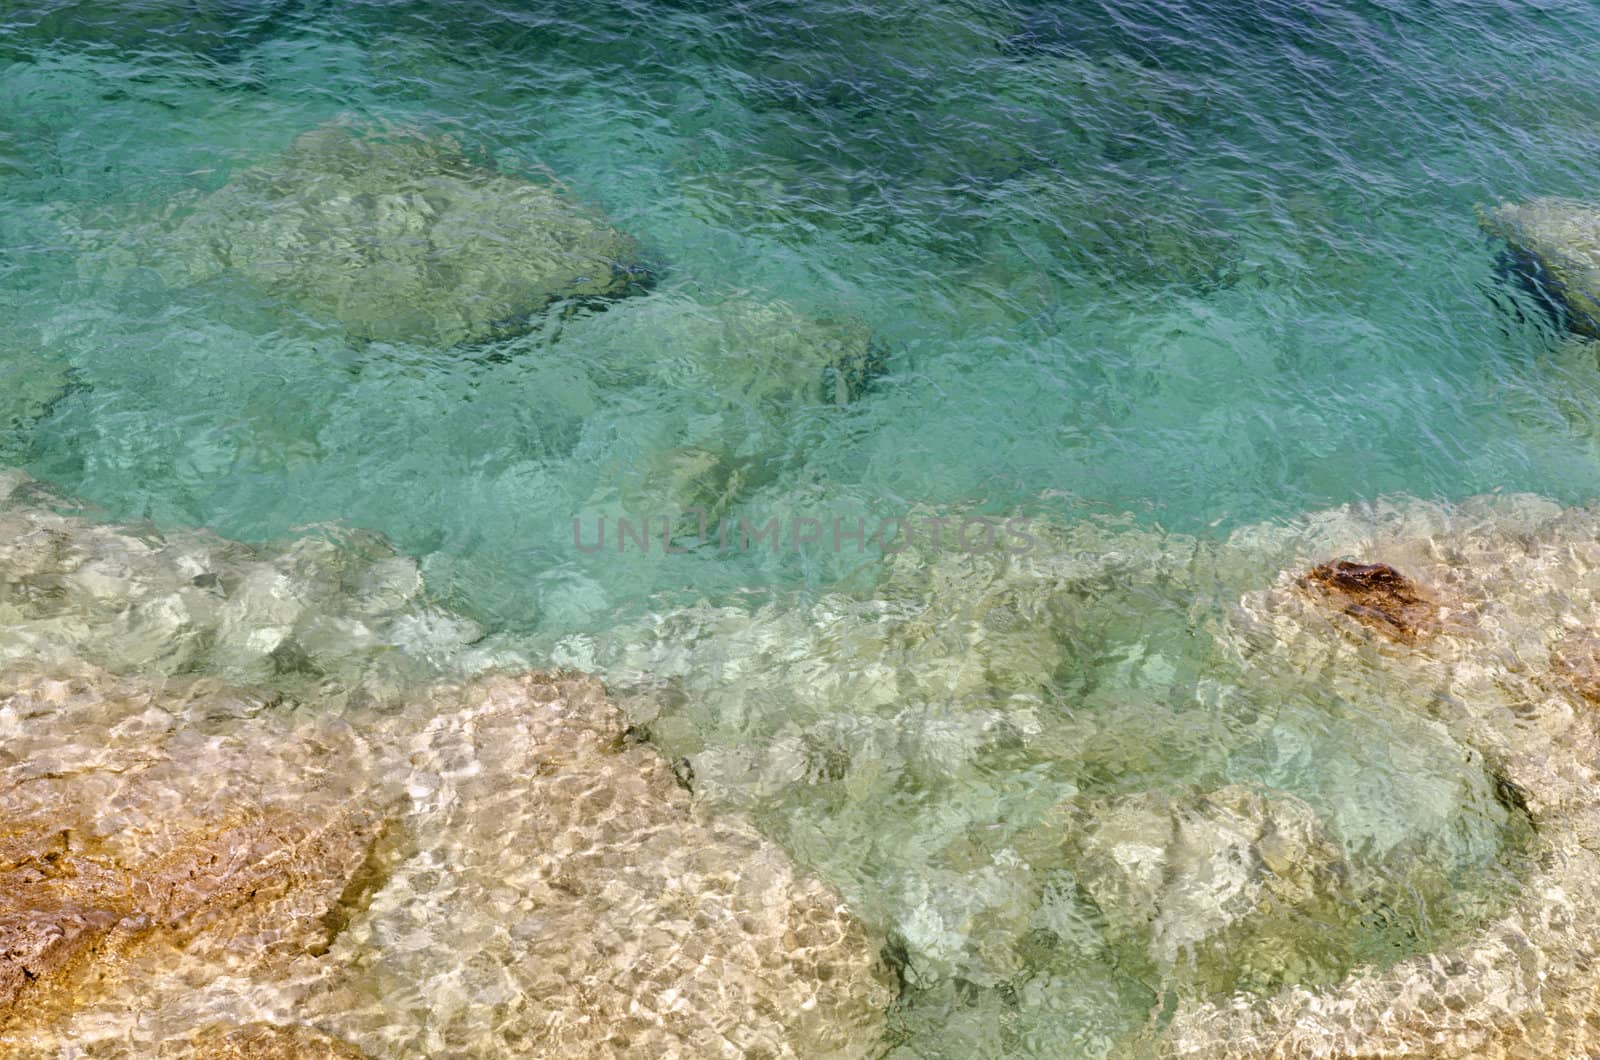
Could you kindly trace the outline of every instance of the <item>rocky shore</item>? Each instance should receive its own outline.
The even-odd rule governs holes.
[[[695,608],[551,649],[552,662],[585,661],[612,675],[614,694],[580,672],[529,670],[525,648],[497,643],[433,605],[412,563],[359,534],[263,548],[93,521],[21,474],[9,475],[0,569],[0,1051],[17,1056],[914,1056],[1013,1048],[1020,1034],[1108,1056],[1578,1056],[1595,1043],[1587,1006],[1600,934],[1595,705],[1600,699],[1600,514],[1517,495],[1442,506],[1409,501],[1335,510],[1209,542],[1110,522],[1042,532],[1030,556],[895,554],[871,590],[822,597],[808,609]],[[1221,600],[1223,620],[1171,631],[1144,628],[1126,676],[1087,694],[1094,716],[1053,717],[1058,672],[1092,635],[1116,644],[1144,600]],[[1141,1027],[1096,1010],[1061,1014],[1050,998],[1099,969],[1133,969],[1164,992]],[[1256,755],[1350,755],[1319,790],[1294,795],[1240,765]],[[1231,733],[1218,769],[1199,761],[1178,785],[1140,784],[1142,754],[1183,763],[1180,732]],[[1385,960],[1372,946],[1402,895],[1424,900],[1441,925]],[[1210,720],[1138,706],[1150,684],[1216,696]],[[906,847],[860,845],[907,791],[923,806],[904,821]],[[961,996],[977,1016],[931,1035],[918,1013]],[[1054,764],[1011,785],[997,769],[1024,750]],[[890,865],[875,878],[862,852]],[[1137,726],[1143,751],[1117,734]]]

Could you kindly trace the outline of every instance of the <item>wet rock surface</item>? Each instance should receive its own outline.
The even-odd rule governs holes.
[[[452,140],[401,130],[370,130],[333,122],[303,134],[278,159],[239,172],[183,220],[172,237],[192,279],[233,271],[315,316],[339,322],[356,338],[449,345],[482,341],[526,330],[528,317],[556,300],[615,297],[628,290],[637,253],[635,244],[550,186],[515,178],[473,162]]]

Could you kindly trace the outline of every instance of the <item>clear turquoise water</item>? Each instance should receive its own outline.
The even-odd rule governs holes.
[[[1594,196],[1600,127],[1600,6],[1587,2],[1121,2],[369,3],[97,4],[12,0],[0,13],[0,332],[15,351],[14,386],[43,359],[70,371],[71,389],[39,415],[1,425],[0,456],[100,506],[105,514],[265,541],[323,521],[374,528],[420,559],[435,593],[499,633],[543,637],[616,625],[662,598],[719,598],[738,589],[819,590],[860,564],[826,549],[740,555],[584,555],[572,548],[572,522],[608,511],[632,463],[713,427],[770,471],[739,509],[756,520],[969,505],[1073,520],[1104,511],[1199,536],[1387,493],[1446,499],[1508,489],[1582,502],[1600,493],[1600,372],[1499,276],[1474,206],[1536,195]],[[552,171],[646,247],[659,297],[716,302],[736,291],[872,326],[885,370],[859,402],[748,423],[693,386],[638,380],[617,358],[670,360],[675,335],[582,315],[489,348],[445,350],[355,342],[238,284],[173,285],[150,261],[164,215],[327,119],[348,115],[448,131],[510,172]]]

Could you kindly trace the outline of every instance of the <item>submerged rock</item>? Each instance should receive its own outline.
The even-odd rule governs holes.
[[[1439,606],[1426,597],[1414,583],[1388,565],[1380,563],[1362,564],[1343,560],[1314,566],[1301,580],[1302,585],[1325,596],[1331,605],[1363,624],[1396,641],[1407,643],[1437,631]]]
[[[282,1060],[365,1060],[367,1055],[310,1027],[264,1023],[254,1023],[242,1026],[210,1026],[196,1033],[189,1043],[167,1043],[160,1054],[163,1060]]]
[[[714,536],[718,523],[745,494],[773,476],[754,457],[730,458],[717,451],[700,445],[685,445],[654,454],[635,470],[622,495],[623,510],[643,523],[652,534],[664,519],[673,538]]]
[[[65,663],[86,660],[115,671],[151,674],[209,674],[237,683],[264,684],[296,695],[384,695],[413,682],[496,661],[515,661],[472,646],[483,638],[480,628],[431,604],[415,561],[399,555],[378,535],[335,529],[266,548],[246,546],[201,531],[164,534],[60,513],[71,505],[17,472],[0,472],[0,662],[24,659]]]
[[[865,322],[848,317],[813,317],[784,302],[737,295],[709,303],[673,294],[655,294],[569,323],[562,336],[602,369],[624,380],[652,382],[689,393],[691,402],[707,411],[750,410],[770,414],[805,406],[844,405],[856,399],[882,367],[882,353]]]
[[[1581,334],[1600,338],[1600,205],[1558,198],[1538,198],[1525,203],[1502,205],[1480,214],[1480,223],[1489,234],[1505,241],[1519,261],[1524,276],[1543,294],[1553,300],[1568,327]]]
[[[173,237],[193,279],[233,271],[316,316],[340,322],[357,338],[442,344],[481,341],[525,330],[528,317],[556,300],[613,297],[626,292],[637,246],[554,188],[503,174],[473,162],[451,139],[400,131],[373,132],[333,123],[303,134],[277,159],[237,173],[180,223]]]
[[[1274,642],[1277,659],[1325,675],[1348,691],[1364,686],[1385,695],[1394,709],[1437,717],[1491,764],[1499,801],[1528,823],[1528,876],[1505,904],[1462,926],[1451,945],[1383,967],[1363,968],[1336,985],[1294,987],[1272,996],[1188,1001],[1179,1007],[1169,1031],[1150,1043],[1167,1055],[1213,1058],[1425,1055],[1432,1057],[1592,1056],[1600,1046],[1592,1002],[1600,984],[1600,855],[1600,735],[1592,721],[1592,631],[1600,621],[1600,513],[1521,498],[1498,498],[1449,509],[1417,504],[1408,511],[1371,514],[1349,509],[1311,529],[1306,539],[1331,552],[1381,554],[1403,566],[1419,585],[1449,590],[1467,620],[1398,651],[1372,652],[1361,640],[1331,634],[1320,607],[1285,575],[1273,589],[1249,594],[1242,601],[1248,653]]]
[[[9,447],[13,438],[20,437],[34,422],[47,414],[53,404],[62,398],[72,385],[71,365],[65,359],[28,347],[0,351],[0,447]]]
[[[63,1043],[115,1056],[626,1056],[864,1057],[892,997],[873,942],[835,896],[739,819],[712,817],[695,808],[657,752],[627,740],[622,718],[592,679],[531,674],[418,691],[401,710],[282,718],[274,703],[205,683],[157,685],[85,671],[55,677],[13,672],[0,679],[0,1051],[9,1056],[55,1055]]]
[[[141,996],[231,977],[293,977],[307,974],[366,892],[364,881],[381,861],[390,794],[364,766],[348,734],[326,726],[315,736],[260,717],[264,704],[208,685],[158,686],[87,671],[58,676],[13,671],[0,678],[0,996],[0,1044],[9,1056],[79,1010],[141,1015]],[[218,732],[202,720],[215,714],[236,719]]]
[[[403,782],[413,798],[402,822],[423,853],[400,866],[330,955],[361,970],[349,987],[312,1002],[311,1009],[375,1055],[698,1057],[716,1055],[838,1057],[867,1055],[891,997],[867,937],[829,889],[801,874],[785,855],[738,818],[709,816],[696,809],[659,753],[626,739],[624,721],[592,678],[531,676],[490,678],[426,704],[397,731]]]
[[[1340,973],[1349,965],[1344,931],[1329,929],[1347,917],[1337,907],[1353,904],[1344,887],[1349,873],[1342,850],[1307,803],[1287,793],[1264,794],[1237,784],[1201,795],[1148,791],[1109,799],[1071,800],[1031,842],[1061,845],[1079,885],[1103,913],[1112,940],[1150,962],[1159,974],[1206,993],[1273,986]],[[1034,860],[1049,861],[1041,851]]]
[[[862,915],[888,934],[907,990],[892,1022],[909,1055],[1097,1055],[1139,1030],[1163,995],[1187,1001],[1336,981],[1364,959],[1395,960],[1450,938],[1492,912],[1528,836],[1526,816],[1472,737],[1439,720],[1428,707],[1432,690],[1363,681],[1364,667],[1331,668],[1302,658],[1326,641],[1365,646],[1378,634],[1342,613],[1358,599],[1284,581],[1310,628],[1289,639],[1253,623],[1238,603],[1273,570],[1306,571],[1330,554],[1382,554],[1410,579],[1389,579],[1382,570],[1327,568],[1330,583],[1394,589],[1408,601],[1447,601],[1425,646],[1473,628],[1454,583],[1429,576],[1417,553],[1351,534],[1360,513],[1321,514],[1292,527],[1256,527],[1212,543],[1109,519],[999,533],[961,532],[967,513],[921,511],[911,546],[882,558],[867,590],[826,592],[749,607],[699,604],[554,645],[556,659],[605,673],[643,734],[678,760],[700,798],[749,811],[765,831],[838,884]],[[1431,510],[1417,504],[1381,518],[1422,531]],[[942,520],[942,545],[930,545],[932,520]]]

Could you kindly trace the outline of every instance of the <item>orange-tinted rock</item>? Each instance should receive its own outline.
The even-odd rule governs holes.
[[[1551,673],[1554,678],[1588,703],[1600,705],[1600,637],[1572,635],[1553,648],[1550,654]]]
[[[179,969],[200,979],[259,973],[280,963],[325,952],[350,903],[364,896],[362,881],[384,834],[384,816],[372,799],[335,785],[305,783],[291,763],[313,774],[320,765],[317,747],[261,721],[238,720],[229,735],[204,736],[176,726],[174,715],[191,706],[216,705],[209,689],[182,685],[157,692],[148,686],[87,674],[64,680],[17,674],[0,681],[0,727],[7,753],[0,757],[0,1053],[8,1050],[9,1040],[103,998],[127,994],[134,1008],[145,976]]]
[[[1320,592],[1345,614],[1391,639],[1405,644],[1435,632],[1439,629],[1438,606],[1415,583],[1384,563],[1363,564],[1346,561],[1317,565],[1300,580],[1301,585]]]

